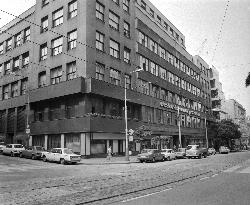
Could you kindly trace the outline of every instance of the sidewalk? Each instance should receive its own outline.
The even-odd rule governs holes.
[[[81,159],[81,162],[78,164],[93,165],[98,165],[115,164],[123,164],[138,163],[139,161],[137,160],[137,156],[131,156],[129,157],[129,161],[126,161],[124,156],[120,156],[122,157],[113,157],[109,160],[106,158],[93,158],[85,159]]]

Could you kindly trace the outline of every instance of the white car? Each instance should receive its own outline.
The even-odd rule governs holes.
[[[6,147],[3,148],[3,154],[5,154],[9,155],[13,157],[16,155],[19,155],[21,151],[25,150],[24,146],[20,144],[7,144]]]
[[[76,163],[81,161],[81,155],[78,155],[74,153],[73,152],[71,149],[65,148],[54,148],[49,152],[44,152],[43,155],[43,160],[44,162],[48,161],[52,161],[59,162],[62,164],[70,163],[72,164],[76,164]]]
[[[174,159],[175,161],[176,157],[175,153],[173,149],[162,149],[161,152],[164,156],[164,159],[169,161]]]
[[[3,148],[7,147],[6,146],[4,142],[0,142],[0,153],[4,152],[3,151]]]

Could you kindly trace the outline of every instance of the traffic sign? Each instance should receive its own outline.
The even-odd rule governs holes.
[[[132,136],[134,134],[134,130],[133,129],[129,129],[128,134]]]

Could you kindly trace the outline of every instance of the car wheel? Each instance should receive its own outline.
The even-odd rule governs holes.
[[[143,160],[140,160],[140,163],[143,163]]]
[[[168,161],[170,161],[170,157],[168,155],[167,160]]]
[[[22,152],[21,154],[20,152],[19,157],[22,158],[23,156]]]
[[[47,160],[46,156],[43,156],[43,161],[46,162]]]
[[[66,164],[65,159],[60,159],[60,164]]]
[[[162,161],[165,161],[165,157],[163,155]]]
[[[202,157],[201,153],[198,157],[200,160]]]
[[[153,164],[155,162],[155,158],[153,158],[152,160]]]
[[[33,154],[32,156],[32,160],[35,160],[36,158]]]
[[[11,157],[14,157],[14,153],[12,151],[11,153]]]

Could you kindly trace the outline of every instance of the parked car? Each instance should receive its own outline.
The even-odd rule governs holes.
[[[208,154],[211,155],[215,155],[216,154],[216,150],[213,148],[209,148],[208,150]]]
[[[177,148],[179,149],[175,152],[176,158],[185,158],[186,156],[186,148]]]
[[[149,162],[162,161],[164,160],[164,156],[161,152],[161,150],[155,149],[144,149],[140,152],[142,153],[138,155],[138,160],[141,162]]]
[[[208,150],[207,148],[203,148],[198,145],[188,145],[187,148],[186,153],[186,157],[189,158],[198,158],[202,159],[200,158],[204,157],[206,158],[208,154]]]
[[[20,152],[19,156],[22,158],[23,157],[34,159],[40,159],[42,156],[42,152],[45,151],[43,147],[39,146],[29,146],[31,147],[26,147],[25,150],[21,151]]]
[[[72,164],[76,164],[76,163],[81,161],[81,155],[78,155],[74,153],[71,149],[65,148],[54,148],[47,152],[43,152],[43,160],[44,162],[48,161],[52,161],[59,162],[62,164],[70,163]]]
[[[0,142],[0,153],[4,152],[3,151],[3,148],[7,147],[6,146],[4,142]]]
[[[23,151],[25,149],[23,145],[19,144],[7,144],[6,147],[3,148],[3,154],[5,154],[9,155],[13,157],[16,155],[19,155],[20,151]]]
[[[219,151],[220,154],[224,153],[227,154],[230,152],[229,148],[225,146],[220,146]]]
[[[169,160],[167,161],[174,160],[176,159],[176,157],[175,153],[173,149],[162,149],[161,154],[165,155],[164,156],[164,160]]]

